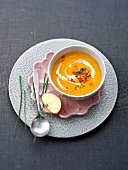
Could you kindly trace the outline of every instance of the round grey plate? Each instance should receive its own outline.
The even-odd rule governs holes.
[[[35,104],[30,98],[30,90],[27,83],[28,79],[28,78],[32,73],[33,64],[38,61],[43,60],[43,59],[49,51],[50,52],[55,52],[61,49],[70,45],[83,45],[93,49],[94,50],[102,56],[104,61],[106,65],[107,72],[103,91],[101,93],[101,99],[99,103],[95,106],[91,108],[87,114],[82,116],[75,116],[65,119],[59,117],[59,116],[55,115],[53,119],[50,114],[47,114],[46,117],[49,121],[51,126],[51,129],[48,135],[54,137],[65,138],[77,136],[84,134],[92,130],[98,126],[108,117],[112,110],[115,104],[117,98],[118,88],[118,84],[115,72],[112,66],[108,60],[100,51],[86,43],[77,40],[67,39],[52,39],[54,40],[49,40],[38,44],[27,50],[26,52],[22,54],[15,64],[11,72],[10,78],[9,81],[9,94],[12,105],[17,115],[18,113],[20,102],[20,94],[19,75],[23,76],[22,77],[23,86],[23,90],[26,90],[27,94],[26,99],[27,99],[26,108],[26,124],[30,127],[31,122],[35,118],[37,114]],[[23,101],[23,106],[21,112],[21,117],[20,117],[23,122],[25,122],[25,117],[23,109],[24,105]]]

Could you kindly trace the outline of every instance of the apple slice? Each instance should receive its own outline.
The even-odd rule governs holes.
[[[47,110],[51,113],[56,114],[60,111],[61,107],[61,100],[55,95],[51,93],[44,93],[42,96],[42,101],[45,106],[46,106]]]

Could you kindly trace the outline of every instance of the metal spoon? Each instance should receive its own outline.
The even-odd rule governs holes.
[[[48,121],[49,120],[47,120],[41,115],[40,114],[39,96],[39,80],[38,73],[35,69],[33,72],[33,78],[35,90],[36,97],[37,103],[38,114],[36,118],[32,121],[30,129],[33,135],[38,137],[42,137],[48,134],[50,129],[50,125]],[[41,119],[38,117],[41,116]]]

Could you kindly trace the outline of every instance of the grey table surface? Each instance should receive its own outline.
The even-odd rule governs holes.
[[[35,169],[54,170],[75,170],[79,169],[84,170],[114,170],[112,169],[121,170],[128,169],[128,78],[128,62],[127,58],[128,52],[127,42],[128,36],[128,0],[96,0],[46,0],[48,1],[40,0],[0,0],[0,170],[14,170],[18,169],[25,170]],[[109,59],[115,70],[117,75],[119,88],[118,98],[115,106],[112,112],[106,121],[96,129],[84,135],[78,137],[65,139],[59,139],[50,137],[38,138],[34,144],[33,142],[33,136],[30,132],[29,127],[25,130],[23,121],[19,121],[18,127],[16,133],[13,135],[13,130],[15,123],[17,117],[11,105],[8,92],[8,86],[10,73],[13,66],[22,53],[32,46],[43,41],[56,38],[68,38],[80,40],[96,47]]]

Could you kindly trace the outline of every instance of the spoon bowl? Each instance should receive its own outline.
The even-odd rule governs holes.
[[[40,121],[40,118],[35,118],[32,123],[30,129],[33,135],[38,137],[42,137],[47,135],[49,132],[50,126],[47,120],[43,118],[42,117]]]

